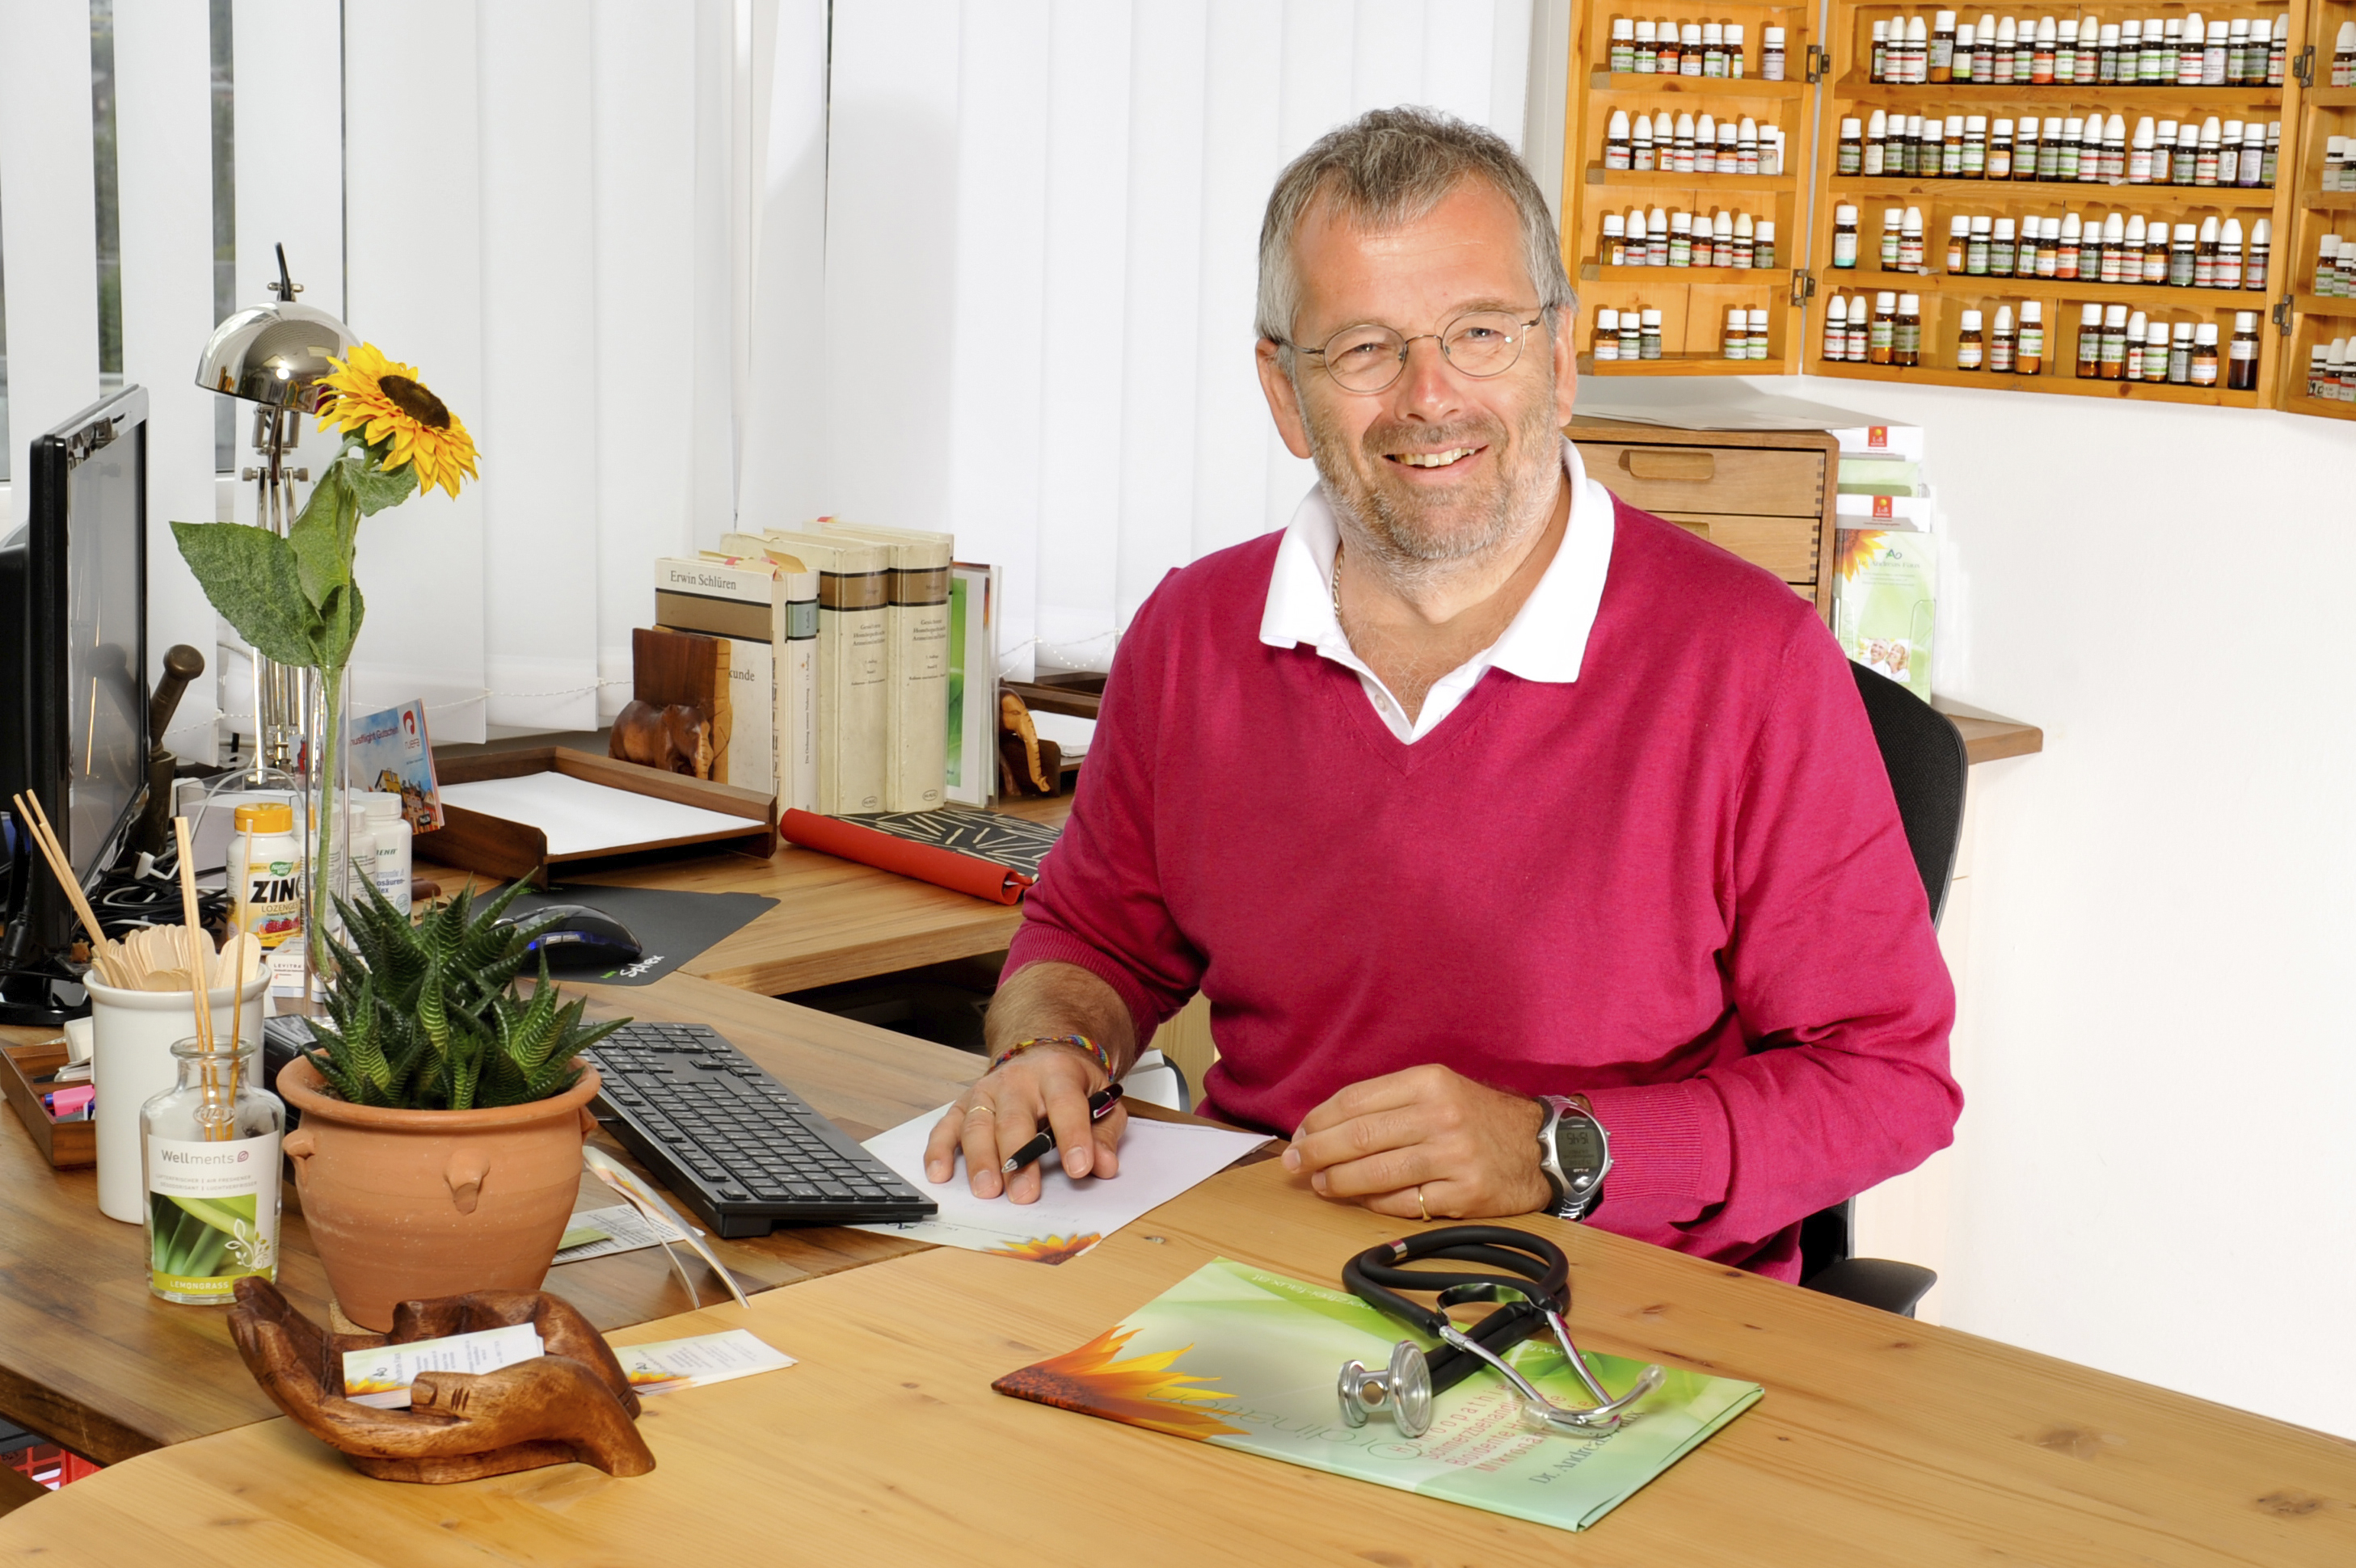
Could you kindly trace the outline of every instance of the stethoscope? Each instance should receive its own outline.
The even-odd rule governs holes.
[[[1504,1376],[1518,1393],[1523,1421],[1543,1430],[1590,1438],[1606,1435],[1630,1419],[1633,1404],[1660,1387],[1666,1375],[1659,1365],[1648,1365],[1629,1391],[1614,1399],[1593,1376],[1573,1342],[1562,1316],[1569,1305],[1569,1262],[1561,1249],[1539,1236],[1499,1226],[1462,1225],[1438,1229],[1367,1250],[1344,1265],[1343,1280],[1353,1294],[1392,1318],[1444,1342],[1429,1355],[1409,1340],[1396,1343],[1387,1368],[1374,1371],[1354,1358],[1341,1368],[1336,1386],[1343,1416],[1350,1426],[1363,1426],[1371,1412],[1387,1406],[1403,1435],[1418,1438],[1431,1427],[1433,1398],[1487,1365]],[[1548,1327],[1595,1403],[1582,1410],[1560,1405],[1547,1397],[1504,1358],[1506,1350]],[[1429,1258],[1507,1270],[1507,1274],[1408,1269],[1399,1265]],[[1468,1303],[1494,1303],[1499,1307],[1466,1331],[1447,1316],[1449,1308]],[[1435,1309],[1423,1309],[1399,1291],[1438,1291]]]

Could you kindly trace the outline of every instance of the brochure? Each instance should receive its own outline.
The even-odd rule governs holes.
[[[387,1345],[343,1353],[343,1374],[347,1396],[356,1402],[388,1409],[408,1408],[412,1385],[419,1373],[431,1370],[483,1374],[544,1355],[543,1341],[530,1324],[519,1324],[466,1334]]]
[[[1345,1424],[1336,1405],[1335,1375],[1348,1359],[1379,1369],[1401,1337],[1425,1340],[1349,1294],[1218,1258],[1078,1349],[1006,1375],[992,1386],[1002,1393],[1564,1529],[1585,1530],[1760,1399],[1759,1385],[1676,1369],[1618,1431],[1590,1440],[1526,1428],[1509,1386],[1487,1369],[1436,1397],[1430,1430],[1410,1441],[1381,1412],[1358,1428]],[[1518,1346],[1507,1359],[1548,1397],[1572,1406],[1590,1402],[1565,1357],[1548,1337]],[[1626,1390],[1642,1371],[1639,1362],[1589,1353],[1587,1363],[1608,1391]]]
[[[1935,554],[1933,536],[1907,530],[1843,528],[1837,531],[1833,629],[1837,642],[1849,658],[1905,686],[1926,702],[1932,692],[1932,655],[1935,614]]]
[[[428,832],[443,825],[442,809],[434,769],[423,702],[413,700],[396,707],[354,719],[349,726],[348,775],[354,789],[397,794],[402,798],[402,813],[416,833]]]
[[[616,1348],[616,1354],[632,1388],[642,1396],[665,1393],[794,1366],[795,1359],[773,1348],[746,1330],[739,1329],[680,1339]]]

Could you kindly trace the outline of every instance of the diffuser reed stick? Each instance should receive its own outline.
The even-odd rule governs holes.
[[[200,923],[191,842],[187,818],[175,816],[173,823],[183,908],[185,936],[198,1041],[201,1054],[205,1136],[208,1141],[225,1141],[234,1136],[218,1057],[215,1052],[210,1014],[210,983],[213,966]]]
[[[91,944],[92,962],[108,984],[120,987],[127,984],[114,944],[103,936],[100,924],[71,870],[71,865],[36,796],[29,791],[13,797],[16,814],[71,902]]]

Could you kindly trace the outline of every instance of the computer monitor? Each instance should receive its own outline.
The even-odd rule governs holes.
[[[117,857],[144,802],[148,744],[146,650],[146,392],[132,385],[34,439],[18,482],[29,485],[27,521],[0,544],[0,808],[23,790],[37,793],[80,884],[91,888]],[[22,831],[14,834],[7,933],[0,941],[0,1000],[51,1011],[58,995],[39,976],[45,961],[71,939],[71,908],[38,859],[22,847]]]

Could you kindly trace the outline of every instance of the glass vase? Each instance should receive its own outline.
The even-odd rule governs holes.
[[[355,811],[348,782],[348,671],[305,670],[305,741],[302,762],[307,851],[304,933],[305,994],[315,1002],[323,996],[335,967],[332,943],[342,940],[342,927],[335,901],[352,897],[351,858]]]

